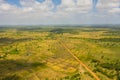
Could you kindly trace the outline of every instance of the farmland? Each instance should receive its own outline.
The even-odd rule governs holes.
[[[120,52],[120,27],[77,27],[79,26],[73,27],[49,27],[36,27],[32,26],[34,27],[0,27],[0,80],[98,80],[97,77],[100,80],[120,80],[120,58],[119,60]],[[96,75],[97,78],[95,78]]]

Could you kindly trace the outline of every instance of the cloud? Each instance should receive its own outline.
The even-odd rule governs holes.
[[[113,24],[115,20],[119,21],[120,21],[119,19],[117,20],[117,17],[120,17],[120,15],[118,15],[120,12],[120,0],[62,0],[59,2],[52,2],[55,0],[47,0],[40,2],[42,1],[36,0],[29,0],[29,3],[28,0],[19,0],[21,6],[14,5],[10,4],[4,0],[0,0],[0,24],[80,24],[84,23],[88,24],[93,23],[108,23],[113,21]],[[111,18],[111,16],[112,16],[116,17],[110,21],[107,20]],[[95,13],[93,9],[97,9],[98,11],[96,12]],[[99,22],[96,22],[97,21]]]
[[[62,2],[60,6],[57,8],[60,10],[71,12],[73,12],[71,11],[75,12],[73,11],[82,13],[85,12],[89,12],[91,10],[92,6],[92,0],[62,0]]]
[[[120,13],[120,8],[114,8],[108,11],[111,13]]]
[[[100,9],[104,9],[103,10],[105,9],[109,11],[109,10],[114,8],[118,8],[120,4],[120,1],[118,0],[100,0],[97,7]]]

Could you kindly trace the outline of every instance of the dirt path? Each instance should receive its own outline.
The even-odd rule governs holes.
[[[96,80],[100,80],[97,75],[93,72],[92,71],[92,70],[87,67],[84,63],[73,54],[70,50],[62,41],[58,40],[59,43],[60,41],[60,43],[72,56],[85,68],[88,72],[92,74],[92,75]]]

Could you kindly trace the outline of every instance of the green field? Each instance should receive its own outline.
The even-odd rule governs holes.
[[[28,27],[0,27],[0,80],[96,80],[92,74],[73,57],[73,56],[74,55],[75,56],[87,66],[91,71],[97,75],[100,80],[120,80],[120,27],[89,27],[78,27],[80,26],[72,27],[73,26],[67,27],[50,27],[52,26],[46,27],[38,27],[34,26],[30,27],[26,26]],[[69,50],[67,50],[64,46],[65,45],[66,46]],[[72,56],[69,51],[70,50],[72,54],[73,54]],[[63,45],[60,43],[65,44]]]

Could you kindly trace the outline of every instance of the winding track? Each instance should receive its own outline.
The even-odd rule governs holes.
[[[92,74],[92,75],[96,80],[100,80],[96,74],[89,68],[79,59],[73,54],[70,50],[62,41],[58,40],[57,39],[58,43],[59,41],[60,43],[69,53],[70,54],[83,66],[88,72]]]

